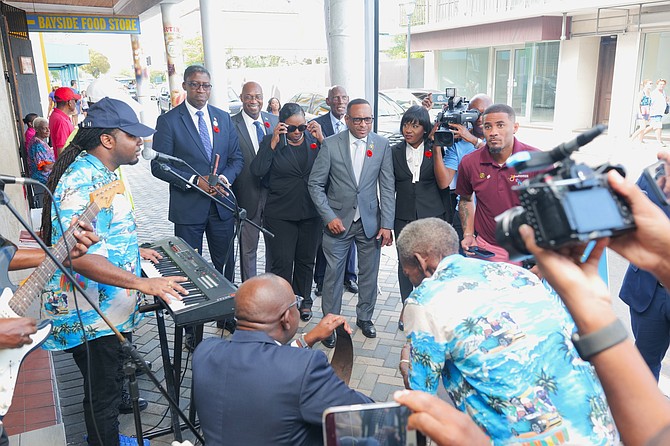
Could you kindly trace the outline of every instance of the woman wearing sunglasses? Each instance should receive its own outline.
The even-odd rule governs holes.
[[[269,192],[263,215],[263,224],[275,237],[267,239],[272,255],[272,262],[269,271],[282,277],[291,283],[295,294],[304,298],[300,308],[301,320],[308,321],[312,316],[312,306],[311,289],[318,236],[322,223],[309,194],[307,184],[314,161],[320,149],[320,145],[324,138],[319,124],[314,121],[306,123],[304,112],[298,104],[288,102],[279,111],[279,122],[272,135],[268,135],[261,141],[258,153],[250,166],[251,174],[261,177],[264,185],[269,188]]]
[[[392,155],[395,179],[396,199],[394,234],[396,239],[407,224],[418,219],[432,217],[446,219],[447,206],[449,198],[449,184],[441,150],[433,150],[430,116],[423,106],[413,105],[405,112],[401,120],[400,130],[405,140],[392,147]],[[398,268],[399,285],[403,304],[413,289],[412,284],[403,272],[399,263]],[[403,314],[402,311],[398,323],[399,330],[404,331]]]

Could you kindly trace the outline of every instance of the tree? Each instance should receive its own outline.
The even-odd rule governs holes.
[[[194,64],[204,65],[204,51],[202,38],[200,35],[195,37],[184,41],[183,54],[184,52],[184,61],[187,67]]]
[[[389,58],[394,59],[406,59],[407,55],[407,45],[406,34],[399,34],[394,36],[394,46],[389,49],[385,51]],[[412,52],[411,58],[424,58],[424,54],[421,52]]]
[[[81,67],[82,70],[92,75],[93,77],[98,78],[101,74],[105,74],[109,71],[111,66],[107,57],[93,49],[89,48],[89,57],[90,63],[82,66]]]

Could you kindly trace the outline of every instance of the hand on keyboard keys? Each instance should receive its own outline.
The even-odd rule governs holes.
[[[170,303],[174,300],[182,300],[181,295],[188,295],[188,291],[178,282],[184,282],[188,280],[186,277],[180,276],[167,276],[165,277],[158,277],[141,279],[141,286],[138,290],[148,295],[158,296],[166,302]]]

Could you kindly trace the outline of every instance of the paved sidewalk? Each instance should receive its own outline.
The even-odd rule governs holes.
[[[350,386],[378,401],[390,400],[394,391],[403,388],[402,379],[398,370],[400,350],[404,342],[404,334],[397,331],[397,320],[401,307],[400,297],[397,282],[397,260],[395,247],[383,248],[379,277],[379,293],[374,319],[378,333],[375,339],[366,339],[355,325],[355,307],[358,297],[350,293],[344,295],[342,312],[349,318],[353,331],[354,352],[355,358]],[[167,219],[168,197],[168,184],[153,177],[149,170],[149,162],[141,159],[139,165],[123,167],[124,175],[133,195],[138,225],[139,243],[155,241],[173,235],[173,226]],[[83,391],[81,374],[68,353],[56,352],[53,356],[63,420],[69,445],[85,445],[85,430],[82,406]],[[135,332],[133,342],[144,357],[153,363],[153,369],[159,380],[163,383],[164,372],[161,360],[155,317],[148,315],[140,324]],[[149,407],[141,413],[144,432],[149,431],[156,426],[165,427],[169,425],[166,402],[146,376],[138,377],[142,397],[149,401]],[[182,383],[180,406],[187,410],[191,384],[190,357],[183,351],[183,367],[187,366]],[[134,436],[135,428],[132,415],[120,415],[121,433]],[[314,318],[307,324],[301,322],[301,331],[308,331],[317,323],[321,315],[320,298],[316,298],[314,306]],[[205,337],[222,336],[222,332],[216,328],[214,322],[205,325]],[[174,438],[172,434],[153,439],[151,445],[170,445]],[[172,337],[174,327],[170,318],[166,317],[168,337]],[[194,440],[193,434],[185,432],[184,439]],[[209,259],[206,247],[203,255]],[[262,261],[264,248],[258,258]],[[328,353],[333,352],[317,345]],[[236,277],[239,282],[238,269]]]

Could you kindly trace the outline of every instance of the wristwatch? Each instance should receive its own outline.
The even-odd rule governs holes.
[[[610,324],[597,331],[581,336],[576,331],[572,336],[572,341],[581,358],[586,361],[595,355],[616,345],[624,341],[628,336],[627,331],[618,318]]]

